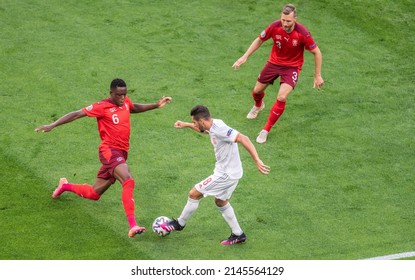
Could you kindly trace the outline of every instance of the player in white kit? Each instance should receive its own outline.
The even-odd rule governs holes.
[[[192,123],[177,121],[174,126],[177,128],[190,128],[201,133],[208,133],[215,152],[216,161],[213,174],[197,184],[190,190],[187,203],[184,208],[179,218],[163,224],[160,226],[165,230],[170,231],[179,231],[184,228],[188,220],[198,207],[201,199],[206,196],[214,196],[216,204],[225,220],[231,229],[231,234],[229,238],[220,243],[224,245],[229,245],[244,242],[246,237],[238,222],[229,200],[239,181],[243,174],[243,170],[238,148],[238,142],[247,150],[256,164],[259,171],[264,174],[268,174],[270,169],[269,166],[265,165],[259,157],[255,147],[248,137],[227,125],[221,120],[212,118],[207,107],[198,104],[191,111]]]

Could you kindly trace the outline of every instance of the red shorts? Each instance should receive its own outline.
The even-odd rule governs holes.
[[[266,84],[273,84],[276,79],[280,76],[280,84],[284,83],[288,84],[294,88],[298,80],[300,72],[300,68],[295,67],[281,66],[277,65],[267,62],[267,63],[262,70],[257,80],[261,83]]]
[[[128,155],[126,151],[114,148],[107,146],[99,146],[99,158],[102,164],[100,170],[98,171],[97,178],[101,178],[106,180],[110,180],[112,184],[116,181],[116,178],[113,176],[114,170],[117,166],[126,162]]]

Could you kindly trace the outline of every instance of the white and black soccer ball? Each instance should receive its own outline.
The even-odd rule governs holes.
[[[158,235],[162,237],[164,237],[170,234],[170,232],[163,229],[160,225],[164,223],[172,221],[171,220],[171,219],[165,216],[160,216],[155,219],[152,226],[153,231]]]

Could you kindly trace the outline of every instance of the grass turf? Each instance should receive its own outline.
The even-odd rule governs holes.
[[[52,200],[50,196],[59,178],[65,175],[70,181],[92,183],[99,167],[96,148],[99,143],[95,120],[84,119],[58,128],[49,134],[34,134],[34,128],[107,96],[110,79],[120,76],[127,81],[130,96],[134,102],[153,102],[163,95],[172,96],[174,101],[164,109],[132,116],[132,131],[129,165],[137,182],[136,200],[138,221],[149,229],[153,219],[159,215],[178,216],[185,203],[188,189],[212,172],[214,161],[211,145],[207,137],[190,131],[174,130],[173,124],[176,119],[188,120],[190,108],[199,103],[206,104],[214,115],[254,139],[266,120],[269,108],[275,99],[276,87],[269,87],[265,100],[268,108],[254,120],[244,118],[252,103],[250,91],[269,54],[270,44],[266,44],[237,72],[230,67],[266,25],[279,17],[280,5],[273,1],[226,3],[211,0],[197,3],[163,1],[143,2],[120,1],[114,6],[112,1],[64,1],[2,1],[0,8],[1,43],[0,76],[2,81],[0,126],[2,191],[0,197],[0,259],[345,259],[358,259],[414,250],[414,194],[413,190],[415,158],[414,135],[414,38],[408,35],[415,28],[412,19],[415,12],[409,1],[353,1],[333,4],[329,1],[298,1],[299,21],[308,26],[323,52],[323,77],[327,83],[323,91],[312,90],[313,60],[308,52],[298,86],[289,99],[285,113],[270,134],[268,143],[256,146],[264,162],[273,167],[270,176],[260,176],[246,151],[240,149],[246,172],[231,201],[249,241],[241,246],[223,247],[217,243],[230,234],[211,198],[205,198],[184,231],[161,238],[149,232],[135,239],[127,239],[128,229],[121,203],[120,184],[116,184],[97,202],[83,200],[72,194],[64,194],[60,200]]]

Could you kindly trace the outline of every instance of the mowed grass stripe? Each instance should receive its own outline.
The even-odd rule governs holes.
[[[0,259],[13,259],[18,260],[33,259],[135,259],[138,255],[142,259],[148,258],[147,254],[141,251],[127,236],[128,227],[123,223],[122,229],[114,228],[114,220],[109,220],[98,213],[109,209],[105,207],[106,202],[93,202],[81,200],[77,197],[69,195],[55,200],[51,198],[51,193],[55,185],[48,184],[44,179],[40,178],[2,149],[0,149],[1,160],[0,165],[2,184],[2,193],[0,197],[0,219],[2,227],[0,234]],[[124,246],[131,246],[136,249],[124,252]],[[105,250],[93,250],[99,248],[105,244]]]
[[[266,145],[256,145],[264,161],[272,167],[272,174],[260,177],[248,154],[240,148],[246,173],[231,201],[249,240],[242,246],[228,248],[218,247],[218,242],[230,234],[211,199],[205,200],[184,231],[162,239],[149,232],[133,240],[126,239],[126,223],[120,199],[121,186],[117,183],[97,202],[87,201],[68,193],[56,202],[49,196],[60,176],[66,176],[70,181],[92,183],[99,165],[96,150],[99,141],[94,121],[85,119],[58,129],[50,134],[34,134],[33,129],[65,113],[107,96],[109,81],[117,75],[127,79],[132,99],[142,102],[152,102],[162,95],[171,95],[174,99],[167,109],[132,117],[133,133],[129,164],[137,181],[136,203],[138,220],[150,230],[151,221],[158,215],[178,216],[184,204],[190,187],[212,172],[214,160],[210,144],[205,136],[172,128],[175,119],[189,120],[189,110],[194,104],[203,103],[210,107],[213,114],[254,139],[267,118],[268,110],[252,122],[244,117],[252,104],[250,92],[257,76],[269,53],[269,45],[258,51],[240,71],[233,71],[230,66],[246,49],[255,36],[272,20],[278,18],[278,5],[274,2],[224,4],[219,1],[207,1],[189,6],[186,1],[173,3],[157,1],[149,5],[125,2],[110,9],[92,2],[83,4],[68,2],[50,1],[47,8],[35,2],[20,4],[9,1],[2,4],[0,23],[3,28],[0,48],[7,56],[1,57],[0,76],[5,82],[0,101],[2,108],[0,127],[6,132],[0,136],[5,161],[12,166],[7,181],[18,197],[3,196],[7,203],[28,212],[18,196],[27,193],[25,181],[34,177],[34,199],[56,218],[49,221],[50,232],[42,228],[47,219],[42,212],[29,214],[33,230],[23,235],[11,235],[27,221],[25,215],[3,216],[10,242],[20,249],[29,237],[34,249],[25,254],[26,258],[159,259],[357,259],[413,250],[414,193],[412,189],[414,159],[413,84],[413,59],[404,52],[403,35],[413,29],[413,23],[401,25],[390,12],[381,16],[386,22],[375,20],[379,32],[372,32],[370,19],[361,24],[359,19],[376,18],[378,11],[366,8],[369,2],[333,5],[326,1],[299,3],[299,19],[309,27],[323,52],[323,75],[327,84],[323,92],[312,91],[313,60],[308,52],[298,86],[287,104],[287,110],[274,129]],[[405,19],[414,9],[400,2],[381,6],[396,9]],[[45,252],[46,246],[58,247],[50,236],[58,236],[59,227],[69,231],[57,249]],[[276,95],[276,85],[267,91],[267,110],[271,107]],[[16,258],[11,244],[3,258]],[[396,28],[397,36],[389,36]]]

